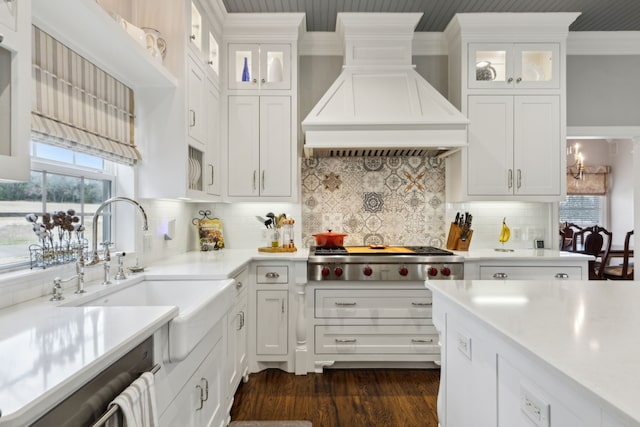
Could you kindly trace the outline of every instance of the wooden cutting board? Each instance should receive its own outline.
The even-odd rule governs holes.
[[[390,246],[383,248],[379,249],[375,249],[367,246],[349,246],[345,248],[349,254],[368,254],[401,253],[413,253],[413,251],[407,248],[399,246]]]

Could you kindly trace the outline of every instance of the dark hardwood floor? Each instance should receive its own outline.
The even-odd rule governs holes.
[[[271,369],[250,375],[248,383],[239,385],[231,413],[232,421],[249,420],[309,420],[317,427],[437,427],[436,402],[440,373],[438,369],[417,370],[365,369],[326,370],[323,374],[294,375],[275,369]]]

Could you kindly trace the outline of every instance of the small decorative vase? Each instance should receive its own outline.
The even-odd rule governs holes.
[[[246,82],[250,81],[250,76],[248,66],[248,60],[246,56],[244,59],[244,62],[242,76],[242,81],[246,81]]]

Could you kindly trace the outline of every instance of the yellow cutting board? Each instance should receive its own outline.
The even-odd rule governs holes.
[[[345,248],[349,254],[370,254],[393,253],[413,253],[413,251],[407,248],[399,246],[390,246],[383,248],[379,249],[375,249],[367,246],[349,246]]]

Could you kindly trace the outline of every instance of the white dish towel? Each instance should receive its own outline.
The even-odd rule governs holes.
[[[158,422],[154,378],[153,374],[149,372],[145,372],[111,402],[109,406],[116,404],[118,405],[123,415],[124,427],[158,427]],[[116,426],[118,417],[113,415],[106,426]]]

